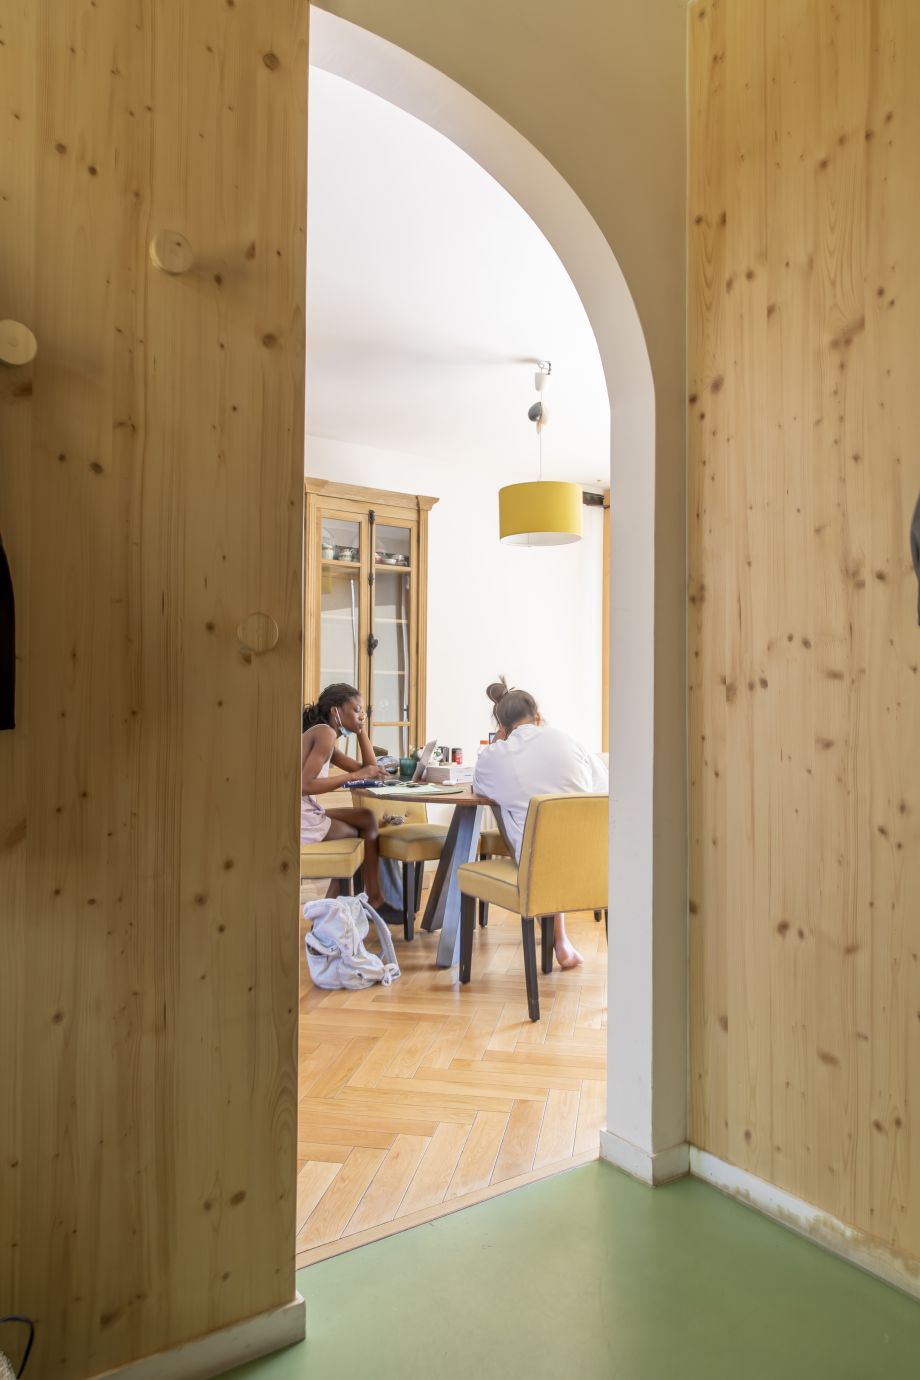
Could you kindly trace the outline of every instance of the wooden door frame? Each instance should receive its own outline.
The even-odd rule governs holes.
[[[603,526],[602,587],[602,652],[601,685],[602,702],[601,745],[603,753],[609,752],[610,698],[609,689],[610,667],[610,488],[604,490]]]

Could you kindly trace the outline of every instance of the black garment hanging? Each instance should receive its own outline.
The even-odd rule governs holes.
[[[913,564],[918,580],[918,624],[920,624],[920,495],[917,502],[913,515],[910,531],[910,545]]]
[[[15,611],[12,581],[6,554],[0,536],[0,731],[15,728]]]

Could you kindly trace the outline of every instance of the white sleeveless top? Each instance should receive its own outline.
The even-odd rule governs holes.
[[[321,841],[326,837],[332,822],[329,816],[313,795],[301,794],[301,844]],[[328,777],[331,761],[331,757],[318,774],[320,778]]]

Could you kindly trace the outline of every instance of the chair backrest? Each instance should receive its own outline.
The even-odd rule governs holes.
[[[608,821],[609,799],[606,794],[578,795],[541,795],[531,799],[525,824],[518,873],[521,913],[527,915],[546,915],[562,911],[604,909],[608,904]]]
[[[403,817],[408,823],[427,823],[428,819],[427,805],[423,802],[407,801],[376,796],[370,791],[355,798],[355,803],[371,809],[379,819],[385,814]]]

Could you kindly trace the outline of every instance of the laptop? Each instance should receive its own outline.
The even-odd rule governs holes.
[[[394,793],[400,790],[404,790],[411,786],[418,786],[426,784],[424,779],[428,765],[437,745],[437,740],[431,740],[425,744],[419,755],[416,768],[410,781],[397,783],[384,783],[376,779],[370,780],[354,780],[350,784],[354,788],[374,789],[379,793],[385,793],[388,789]]]
[[[425,772],[437,745],[437,740],[431,740],[424,745],[420,753],[415,771],[411,779],[411,783],[419,783],[424,782]]]

